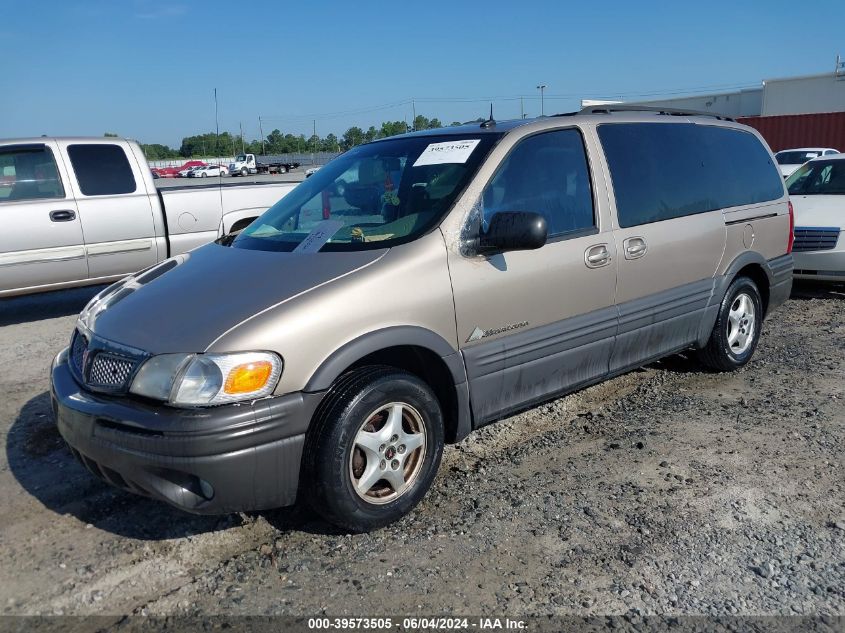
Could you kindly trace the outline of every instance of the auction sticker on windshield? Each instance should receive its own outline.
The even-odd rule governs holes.
[[[452,141],[429,144],[414,163],[414,167],[420,166],[453,163],[465,163],[479,142],[479,138],[470,140]]]
[[[293,251],[295,253],[314,253],[319,251],[322,247],[345,223],[339,220],[327,220],[317,224],[314,228]]]

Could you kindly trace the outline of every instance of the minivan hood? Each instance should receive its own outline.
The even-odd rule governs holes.
[[[294,253],[259,251],[227,247],[213,243],[171,259],[131,277],[94,298],[80,315],[80,322],[97,337],[154,354],[180,352],[203,352],[221,335],[257,313],[377,261],[388,249],[345,253]]]
[[[796,226],[829,227],[845,227],[845,195],[791,195],[790,199],[793,203]]]

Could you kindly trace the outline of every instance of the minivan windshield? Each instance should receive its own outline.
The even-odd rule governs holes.
[[[471,133],[464,135],[434,135],[399,137],[355,147],[333,160],[299,185],[240,233],[232,243],[232,247],[256,250],[308,252],[327,251],[353,251],[385,248],[414,240],[437,224],[466,186],[501,134],[491,133]]]
[[[845,195],[845,160],[840,159],[836,160],[816,160],[802,166],[786,180],[786,185],[790,195]]]

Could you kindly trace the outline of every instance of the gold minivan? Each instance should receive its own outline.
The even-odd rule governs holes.
[[[352,531],[373,529],[399,519],[419,502],[435,478],[444,446],[503,416],[682,350],[696,349],[705,365],[726,372],[746,365],[755,350],[764,317],[789,296],[792,273],[792,214],[783,182],[770,151],[755,130],[712,115],[613,106],[527,121],[493,121],[398,136],[355,147],[319,170],[246,228],[136,274],[98,294],[81,313],[68,348],[57,355],[52,368],[52,397],[60,431],[75,455],[91,472],[116,486],[201,514],[274,508],[305,500],[328,520]]]

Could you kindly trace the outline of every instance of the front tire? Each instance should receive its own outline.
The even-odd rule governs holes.
[[[343,376],[328,394],[318,410],[304,448],[302,478],[304,496],[313,509],[329,522],[354,532],[368,531],[390,524],[410,512],[428,491],[439,467],[444,443],[443,417],[437,397],[426,383],[410,373],[388,366],[371,366],[355,370]]]
[[[240,172],[241,176],[244,177],[248,176],[248,172],[249,173],[247,168],[242,168]]]
[[[698,354],[702,363],[718,371],[734,371],[746,365],[752,356],[759,341],[763,317],[762,299],[756,283],[748,277],[739,277],[732,282],[721,303],[717,319],[707,344]]]

